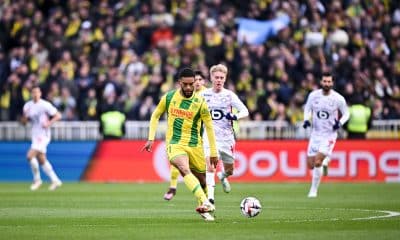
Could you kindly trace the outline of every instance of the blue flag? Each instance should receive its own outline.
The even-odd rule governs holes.
[[[238,42],[241,44],[247,42],[248,44],[257,45],[263,44],[269,37],[274,36],[282,29],[286,27],[290,23],[290,19],[288,15],[282,15],[272,20],[264,21],[260,21],[252,19],[244,18],[239,18],[236,20],[239,26],[238,33]]]

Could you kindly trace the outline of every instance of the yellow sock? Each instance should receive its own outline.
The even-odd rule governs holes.
[[[171,165],[170,172],[170,188],[175,188],[176,190],[178,182],[178,178],[180,174],[179,170],[176,167],[172,166]]]
[[[184,177],[184,182],[188,189],[194,194],[198,201],[202,203],[207,200],[206,194],[204,192],[197,178],[192,174],[189,174]]]

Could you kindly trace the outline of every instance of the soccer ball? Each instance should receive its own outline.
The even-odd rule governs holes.
[[[243,199],[240,204],[241,213],[245,216],[250,218],[256,216],[261,212],[262,208],[260,201],[257,198],[253,197],[247,197]]]

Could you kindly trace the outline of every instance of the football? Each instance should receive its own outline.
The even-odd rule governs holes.
[[[260,201],[256,198],[254,197],[246,197],[241,201],[240,206],[241,213],[245,216],[251,218],[251,217],[255,217],[261,212],[262,208]]]

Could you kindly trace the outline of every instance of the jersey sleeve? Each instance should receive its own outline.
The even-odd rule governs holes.
[[[304,109],[304,121],[308,120],[308,122],[311,118],[312,114],[312,108],[311,110],[312,102],[313,95],[311,92],[307,98],[307,99]]]
[[[29,117],[27,115],[27,112],[29,108],[29,102],[28,102],[24,104],[23,109],[23,114],[25,117]]]
[[[208,140],[210,149],[210,156],[213,157],[218,157],[216,145],[216,140],[213,126],[213,122],[207,105],[204,100],[202,103],[202,105],[200,111],[202,121],[203,121],[207,135]]]
[[[45,107],[46,112],[49,116],[53,116],[58,112],[57,108],[53,106],[50,102],[46,102]]]
[[[232,102],[232,106],[237,109],[238,113],[236,115],[238,119],[244,118],[248,116],[249,114],[249,113],[248,109],[235,93],[231,92]]]
[[[350,114],[345,100],[344,97],[341,96],[339,100],[339,110],[342,116],[341,115],[340,121],[339,119],[341,125],[344,125],[348,120],[350,116]]]
[[[148,140],[152,140],[151,141],[155,139],[155,136],[159,120],[159,119],[161,116],[166,110],[166,95],[164,95],[161,99],[151,116],[149,129]]]

